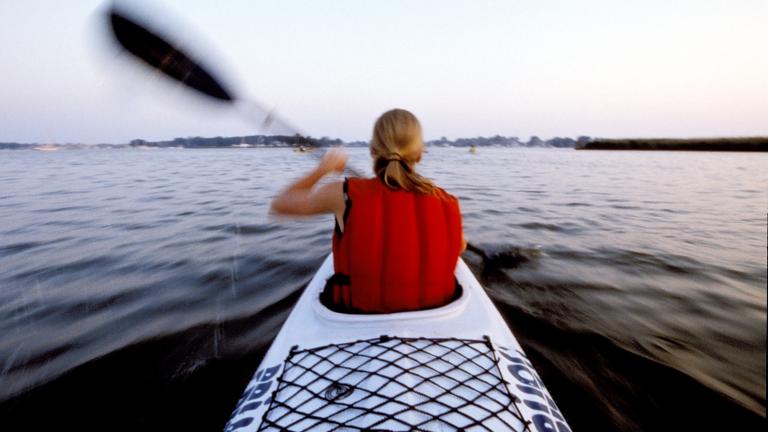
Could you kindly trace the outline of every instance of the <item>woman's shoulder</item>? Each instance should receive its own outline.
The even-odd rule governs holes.
[[[434,192],[434,195],[440,199],[448,201],[454,201],[458,202],[458,198],[439,186],[435,186]]]

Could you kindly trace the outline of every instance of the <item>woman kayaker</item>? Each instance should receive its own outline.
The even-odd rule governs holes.
[[[330,150],[316,168],[295,182],[272,200],[271,209],[272,213],[288,215],[306,215],[334,213],[336,221],[332,242],[335,274],[329,279],[323,295],[323,302],[334,310],[352,313],[387,313],[438,307],[448,303],[458,295],[454,272],[459,255],[467,245],[463,238],[461,217],[458,200],[415,171],[415,166],[421,159],[424,146],[420,122],[411,112],[400,109],[394,109],[383,113],[375,123],[370,147],[375,177],[367,179],[349,178],[315,187],[319,180],[329,173],[343,171],[348,157],[342,150]]]

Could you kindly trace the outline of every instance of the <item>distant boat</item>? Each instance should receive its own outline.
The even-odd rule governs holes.
[[[233,145],[230,147],[237,148],[251,148],[255,146],[245,143],[240,143],[238,144]]]
[[[33,150],[47,152],[51,152],[60,150],[61,149],[57,146],[53,144],[47,144],[39,146],[33,148]]]
[[[313,151],[313,148],[310,147],[300,146],[296,148],[295,147],[293,151],[299,153],[307,153]]]
[[[475,154],[477,150],[476,151],[476,146],[474,145],[470,145],[469,149],[469,153]]]

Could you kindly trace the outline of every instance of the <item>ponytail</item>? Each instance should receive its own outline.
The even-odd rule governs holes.
[[[428,179],[415,172],[411,163],[404,161],[399,155],[395,154],[388,158],[382,157],[375,158],[374,165],[374,170],[378,178],[382,180],[390,189],[402,189],[406,191],[427,194],[431,194],[435,189],[435,185]]]
[[[383,114],[376,122],[370,146],[370,151],[374,161],[374,171],[377,177],[390,188],[425,194],[432,194],[436,187],[431,181],[415,172],[414,166],[420,159],[423,146],[420,123],[412,113],[401,109],[394,109]]]

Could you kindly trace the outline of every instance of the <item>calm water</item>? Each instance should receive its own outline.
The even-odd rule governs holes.
[[[84,430],[221,429],[250,376],[296,299],[330,249],[331,217],[297,221],[276,220],[267,216],[268,199],[316,160],[285,149],[196,150],[125,150],[11,151],[0,152],[0,430],[60,427]],[[467,237],[489,252],[516,247],[533,259],[514,268],[494,268],[468,252],[464,256],[512,326],[575,431],[600,430],[762,430],[766,424],[766,215],[768,211],[768,155],[672,152],[593,152],[568,150],[482,149],[472,156],[464,149],[432,149],[425,156],[422,171],[461,199]],[[353,149],[351,165],[368,167],[367,149]]]

